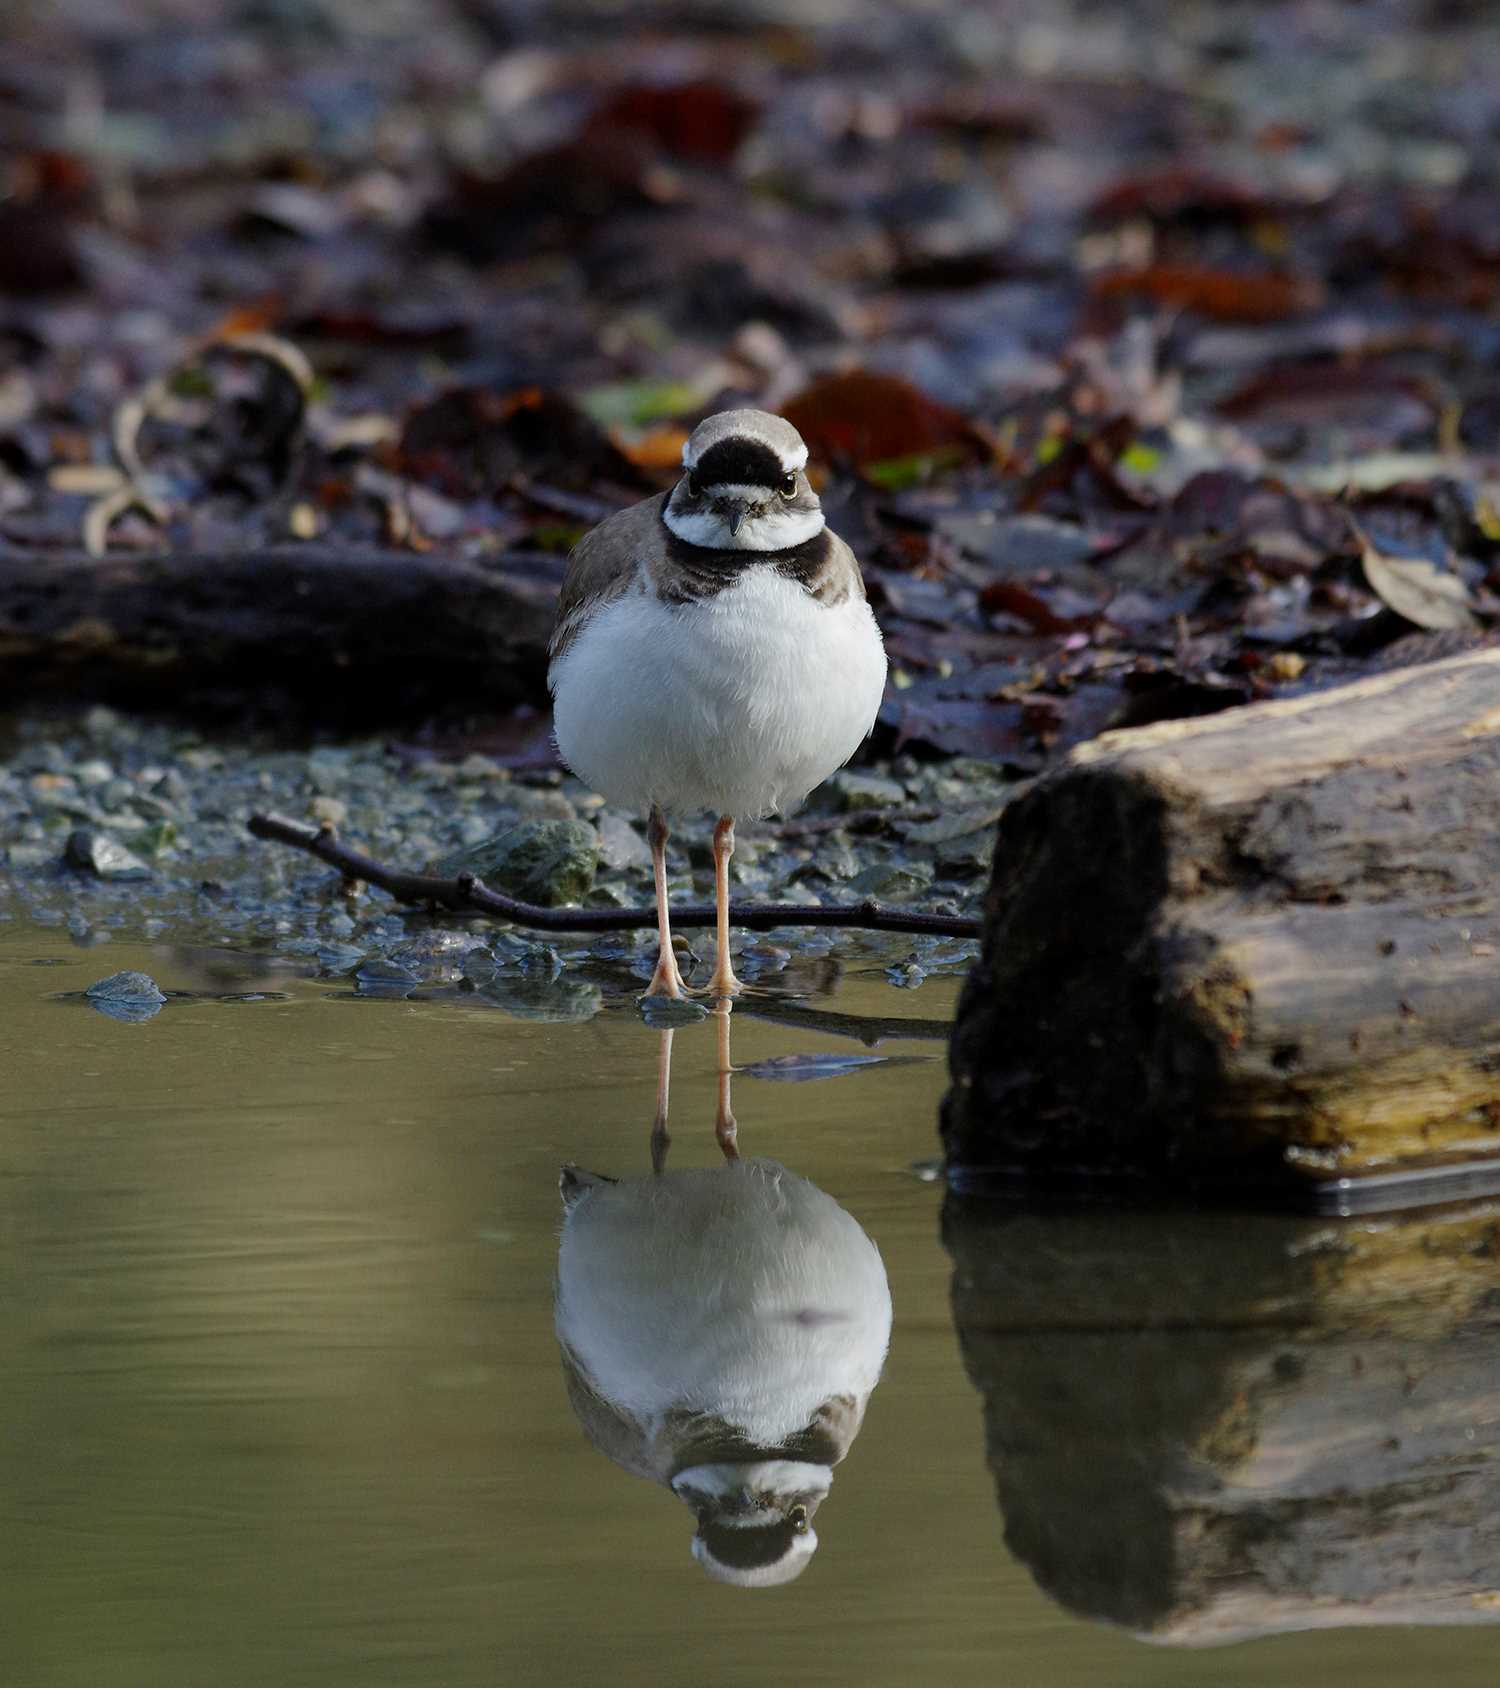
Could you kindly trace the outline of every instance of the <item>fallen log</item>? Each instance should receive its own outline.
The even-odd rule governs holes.
[[[335,728],[410,721],[414,715],[510,706],[544,697],[546,650],[556,593],[555,570],[548,559],[507,558],[493,567],[461,559],[398,551],[347,552],[301,546],[252,551],[141,557],[0,556],[0,702],[52,692],[120,704],[214,713],[316,713],[319,724]]]
[[[1283,1215],[1090,1207],[1042,1214],[949,1196],[943,1234],[953,1261],[953,1313],[966,1368],[983,1401],[986,1449],[1008,1546],[1045,1592],[1078,1616],[1122,1625],[1155,1641],[1195,1646],[1295,1630],[1353,1625],[1500,1622],[1500,1309],[1496,1303],[1497,1206],[1492,1198],[1360,1222]]]
[[[1500,652],[1483,651],[1317,694],[1104,737],[1081,747],[1001,816],[983,950],[960,1003],[942,1128],[955,1172],[1068,1178],[1095,1173],[1175,1178],[1319,1180],[1500,1153]]]

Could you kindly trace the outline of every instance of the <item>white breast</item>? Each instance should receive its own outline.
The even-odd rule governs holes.
[[[874,724],[885,684],[886,660],[878,628],[866,602],[857,596],[828,607],[770,567],[756,567],[713,598],[680,606],[661,602],[642,585],[596,614],[553,668],[555,727],[560,754],[577,775],[611,801],[640,809],[656,802],[669,812],[700,811],[750,818],[792,806],[850,757]]]
[[[607,1399],[649,1423],[674,1408],[714,1413],[766,1446],[775,1446],[806,1425],[824,1402],[844,1393],[863,1403],[878,1379],[889,1337],[892,1304],[879,1252],[854,1219],[822,1191],[771,1161],[757,1160],[596,1186],[568,1212],[560,1248],[556,1316],[559,1333]]]

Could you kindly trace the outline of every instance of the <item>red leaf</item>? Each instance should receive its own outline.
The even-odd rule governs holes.
[[[1043,633],[1058,633],[1075,631],[1092,625],[1094,618],[1089,616],[1069,617],[1058,615],[1039,594],[1014,581],[1003,580],[990,583],[980,594],[981,607],[990,614],[1006,614],[1017,618]]]
[[[802,435],[812,456],[825,462],[841,459],[861,465],[957,448],[972,461],[985,461],[991,454],[989,446],[971,422],[959,412],[930,398],[900,377],[858,370],[818,379],[785,404],[782,413]]]
[[[1098,196],[1090,207],[1089,216],[1097,222],[1113,223],[1143,216],[1160,224],[1193,217],[1245,223],[1275,214],[1276,207],[1262,194],[1245,184],[1186,166],[1175,166],[1124,178]]]
[[[725,164],[732,158],[759,115],[759,106],[728,86],[706,79],[659,86],[637,85],[617,90],[589,119],[582,134],[589,141],[624,131],[645,136],[664,152],[676,157],[712,165]]]
[[[1247,272],[1190,265],[1156,264],[1140,270],[1108,273],[1095,278],[1090,291],[1095,299],[1141,296],[1225,322],[1258,323],[1278,321],[1319,308],[1324,300],[1322,286],[1311,278],[1279,271]]]
[[[1372,361],[1348,363],[1276,364],[1249,379],[1217,404],[1218,413],[1235,420],[1283,424],[1361,426],[1398,436],[1434,421],[1442,406],[1442,398],[1433,383],[1419,376]]]
[[[601,478],[628,487],[642,485],[639,473],[586,414],[564,396],[536,388],[503,391],[479,386],[455,387],[414,408],[407,417],[395,456],[400,471],[430,483],[454,498],[493,494],[522,471],[565,489],[590,490]]]

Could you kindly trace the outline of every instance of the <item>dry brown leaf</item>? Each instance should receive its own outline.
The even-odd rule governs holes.
[[[1429,630],[1475,629],[1479,624],[1467,586],[1458,575],[1440,570],[1427,559],[1415,557],[1395,557],[1379,552],[1362,531],[1356,530],[1361,544],[1364,573],[1371,588],[1388,607],[1416,626]]]
[[[1192,265],[1155,264],[1141,269],[1110,272],[1096,277],[1090,289],[1096,298],[1143,296],[1170,307],[1193,311],[1219,321],[1250,324],[1276,322],[1318,309],[1324,301],[1324,290],[1315,278],[1278,271],[1247,272]]]
[[[611,430],[610,437],[621,452],[638,468],[648,472],[680,471],[683,450],[688,436],[688,430],[674,425],[662,425],[631,438],[616,430]]]

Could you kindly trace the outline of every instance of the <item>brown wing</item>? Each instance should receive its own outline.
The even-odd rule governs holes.
[[[599,1451],[632,1474],[659,1482],[670,1481],[659,1468],[649,1432],[644,1425],[606,1400],[594,1386],[578,1359],[565,1344],[560,1343],[565,1382],[570,1404],[589,1440]]]
[[[848,544],[830,529],[828,533],[830,541],[826,558],[808,588],[812,595],[831,607],[851,596],[863,599],[866,595],[862,575],[857,558]]]
[[[758,1444],[742,1430],[717,1415],[674,1408],[667,1413],[662,1439],[672,1457],[672,1474],[694,1465],[717,1463],[745,1463],[769,1459],[790,1459],[831,1466],[843,1460],[861,1425],[865,1405],[846,1393],[832,1398],[817,1409],[808,1425],[777,1444]]]
[[[570,554],[558,605],[557,615],[548,655],[553,666],[596,612],[628,591],[643,557],[661,549],[661,509],[667,495],[660,494],[606,518],[581,539]]]

